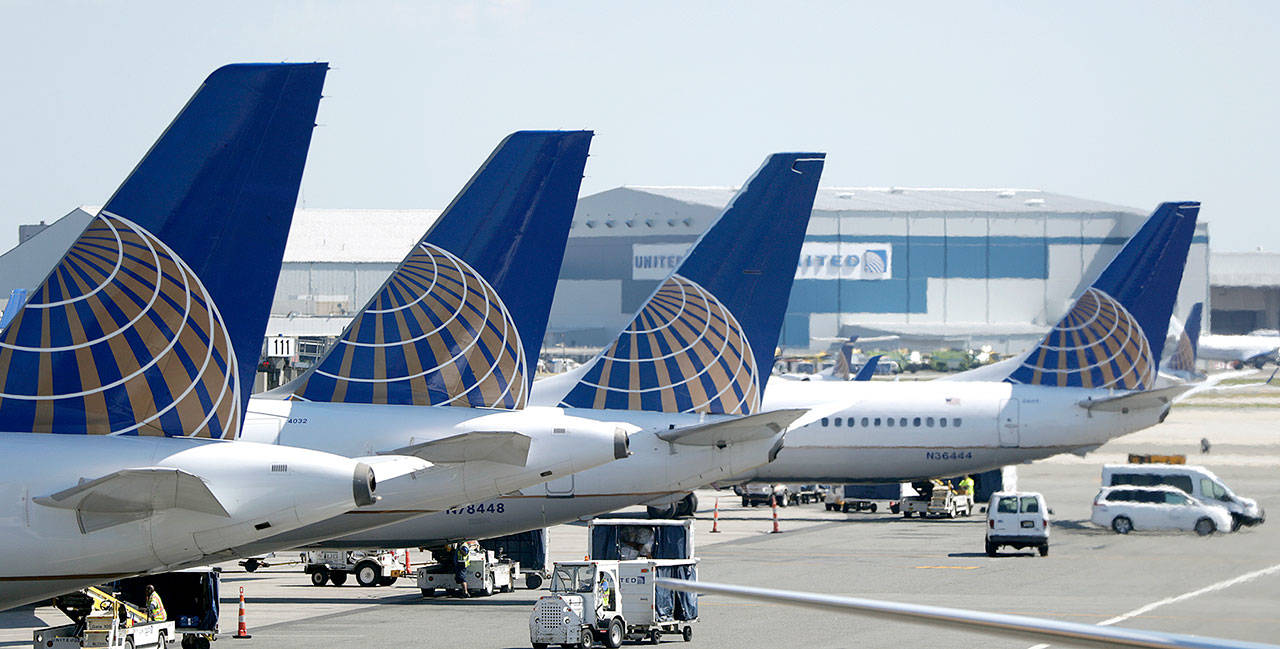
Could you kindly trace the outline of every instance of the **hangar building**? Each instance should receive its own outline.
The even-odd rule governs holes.
[[[994,346],[998,352],[1014,352],[1027,347],[1064,313],[1072,296],[1104,266],[1148,215],[1140,210],[1034,190],[984,189],[820,188],[786,314],[782,344],[789,350],[826,348],[834,337],[893,334],[903,337],[902,346],[917,348]],[[622,187],[580,198],[549,326],[548,345],[597,348],[610,340],[733,196],[734,188]],[[286,251],[268,335],[299,337],[302,364],[347,324],[439,214],[439,210],[303,209],[297,211]],[[95,212],[95,207],[83,207],[44,227],[26,228],[23,243],[0,257],[0,300],[14,288],[34,288]],[[1209,294],[1208,228],[1202,221],[1197,230],[1183,282],[1179,316]],[[1269,281],[1253,277],[1238,281]]]
[[[1066,311],[1073,296],[1094,278],[1150,213],[1146,211],[1035,190],[995,189],[820,188],[818,192],[785,321],[781,344],[789,349],[826,348],[833,337],[899,334],[905,346],[917,348],[993,345],[997,351],[1014,352],[1031,345]],[[598,346],[611,339],[735,193],[733,188],[627,187],[583,197],[579,202],[551,321],[552,340],[570,346]],[[1194,238],[1177,313],[1183,316],[1194,302],[1205,300],[1209,290],[1207,225],[1201,221]]]

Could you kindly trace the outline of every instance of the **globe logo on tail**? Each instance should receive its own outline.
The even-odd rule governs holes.
[[[356,403],[521,408],[526,404],[527,368],[523,347],[513,319],[493,287],[468,264],[443,248],[421,241],[362,312],[353,320],[334,348],[293,393],[306,400]]]
[[[752,414],[760,409],[759,379],[754,355],[738,321],[718,299],[699,285],[679,275],[671,275],[612,346],[603,353],[561,402],[562,406],[719,414]]]
[[[0,366],[5,372],[0,390],[0,425],[12,432],[157,435],[232,438],[239,430],[241,402],[236,359],[222,318],[194,271],[158,238],[131,221],[104,211],[95,217],[30,300],[0,335]]]
[[[1157,372],[1148,340],[1134,317],[1123,305],[1101,290],[1090,287],[1038,346],[1006,380],[1010,382],[1040,385],[1112,389],[1140,390],[1152,387]]]

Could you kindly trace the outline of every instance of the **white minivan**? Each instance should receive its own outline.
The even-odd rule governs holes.
[[[1147,487],[1121,485],[1117,487],[1103,487],[1094,500],[1091,522],[1102,527],[1109,527],[1118,534],[1126,534],[1135,530],[1192,530],[1202,536],[1233,529],[1231,514],[1222,506],[1203,502],[1177,488],[1166,485]]]
[[[1042,495],[1034,492],[1021,492],[1003,491],[992,494],[987,511],[986,554],[995,557],[1000,546],[1019,548],[1035,547],[1042,557],[1047,556],[1049,548],[1049,510]]]
[[[1166,485],[1175,487],[1205,503],[1221,505],[1229,511],[1232,519],[1231,530],[1237,529],[1241,524],[1250,526],[1262,523],[1265,519],[1265,513],[1256,500],[1235,495],[1218,477],[1204,467],[1187,465],[1138,464],[1122,464],[1118,465],[1104,465],[1102,471],[1102,486],[1149,486]]]

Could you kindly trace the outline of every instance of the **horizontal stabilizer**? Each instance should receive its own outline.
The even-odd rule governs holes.
[[[452,463],[474,461],[488,461],[517,466],[524,466],[527,461],[531,440],[529,436],[513,431],[474,431],[404,447],[385,452],[384,454],[415,456],[433,463]]]
[[[1118,396],[1095,399],[1086,399],[1077,404],[1091,411],[1115,412],[1167,407],[1182,394],[1191,390],[1194,386],[1186,384],[1179,384],[1151,390],[1132,392]]]
[[[656,581],[657,586],[678,591],[722,595],[852,614],[859,614],[884,620],[927,624],[957,631],[975,631],[1008,638],[1063,642],[1070,645],[1183,649],[1280,649],[1277,645],[1109,626],[1096,625],[1008,614],[821,594],[720,584],[659,577]]]
[[[809,411],[805,409],[784,409],[709,423],[691,426],[660,432],[657,436],[664,441],[693,446],[708,446],[752,441],[770,438],[789,427]]]
[[[224,517],[230,516],[201,478],[176,468],[160,467],[146,467],[121,470],[50,495],[33,499],[39,505],[76,510],[82,534],[146,517],[163,510],[181,509]]]

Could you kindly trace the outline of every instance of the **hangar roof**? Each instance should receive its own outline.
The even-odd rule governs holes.
[[[1123,213],[1148,214],[1145,210],[1032,189],[1000,188],[976,189],[885,187],[820,187],[815,198],[815,209],[821,211],[955,212],[968,211],[1022,213]],[[693,187],[625,186],[619,189],[659,196],[682,202],[700,204],[723,208],[738,190],[731,187]]]
[[[1210,285],[1215,286],[1258,287],[1271,287],[1280,286],[1280,253],[1272,252],[1212,252],[1210,262]]]

